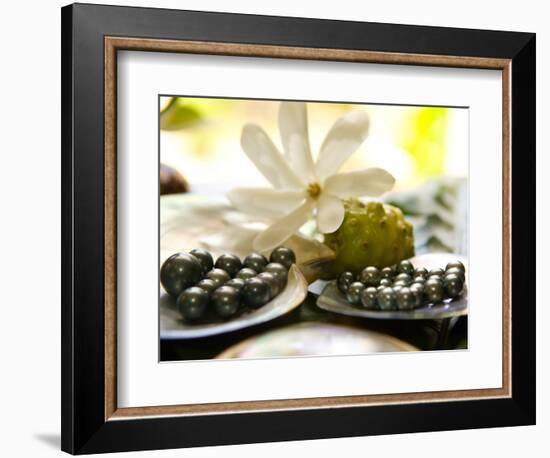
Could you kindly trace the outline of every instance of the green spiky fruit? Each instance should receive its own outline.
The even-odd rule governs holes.
[[[403,214],[399,208],[377,202],[362,203],[357,199],[349,199],[344,202],[345,216],[342,225],[333,233],[325,235],[325,243],[337,254],[334,263],[334,275],[347,271],[358,273],[366,266],[375,266],[380,268],[395,264],[404,259],[414,256],[414,239],[412,225],[404,219]]]

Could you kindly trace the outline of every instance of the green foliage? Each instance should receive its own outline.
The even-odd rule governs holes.
[[[174,97],[164,109],[160,114],[160,127],[162,130],[175,131],[191,127],[199,122],[202,118],[200,111],[196,108],[187,102],[186,98]]]
[[[446,142],[448,130],[448,119],[449,111],[447,108],[431,107],[423,107],[412,111],[405,121],[400,136],[400,146],[408,152],[413,157],[418,174],[424,177],[428,177],[441,175],[444,170],[444,164],[446,149]]]

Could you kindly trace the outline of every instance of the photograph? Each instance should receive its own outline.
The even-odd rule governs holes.
[[[468,350],[469,107],[377,104],[342,101],[278,100],[187,96],[179,94],[160,94],[158,101],[159,213],[159,315],[160,361],[170,361],[359,355],[393,352]]]

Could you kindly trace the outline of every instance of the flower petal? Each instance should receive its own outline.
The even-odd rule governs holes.
[[[322,145],[316,164],[316,173],[320,180],[323,180],[337,172],[345,161],[352,155],[367,137],[369,126],[369,117],[364,111],[356,111],[347,114],[338,119],[328,133]]]
[[[367,196],[378,196],[392,189],[395,182],[394,178],[390,173],[383,169],[379,168],[369,168],[367,169],[334,175],[326,179],[323,191],[341,198]]]
[[[285,156],[292,168],[304,181],[309,182],[313,180],[314,176],[314,165],[310,150],[308,130],[307,109],[306,104],[302,102],[281,102],[279,110],[279,128]]]
[[[334,196],[325,192],[322,193],[317,202],[317,215],[316,217],[318,230],[322,233],[331,233],[337,230],[343,222],[345,211],[344,206],[340,198]]]
[[[303,225],[307,222],[311,215],[314,207],[314,203],[308,199],[301,205],[296,208],[286,216],[278,220],[258,235],[254,241],[254,249],[261,252],[273,249],[283,243]]]
[[[249,158],[270,183],[276,188],[303,189],[303,184],[289,166],[263,129],[257,125],[253,124],[248,124],[243,127],[241,138],[241,146]]]
[[[305,195],[303,191],[288,191],[265,188],[235,188],[227,193],[227,197],[236,208],[244,213],[255,216],[262,217],[275,217],[285,215],[304,201]]]

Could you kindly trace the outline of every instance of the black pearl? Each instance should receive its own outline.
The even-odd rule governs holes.
[[[232,278],[223,285],[225,286],[229,286],[234,288],[240,291],[244,285],[245,282],[246,281],[240,278]]]
[[[199,287],[190,287],[183,291],[178,297],[176,303],[178,310],[186,321],[197,321],[205,315],[209,301],[209,296],[206,291]]]
[[[443,277],[444,273],[443,269],[439,268],[433,268],[435,269],[431,269],[428,273],[428,278],[434,276]]]
[[[182,291],[198,282],[201,278],[201,274],[202,270],[199,261],[192,255],[185,253],[180,253],[172,255],[163,264],[160,271],[160,280],[162,285],[168,294],[177,297]]]
[[[258,253],[251,253],[243,259],[243,266],[254,270],[259,273],[263,271],[265,267],[268,263],[268,261],[266,257]]]
[[[240,296],[238,290],[230,286],[225,285],[216,289],[212,294],[211,298],[214,308],[219,316],[223,318],[228,318],[236,314],[240,305]]]
[[[414,295],[411,291],[409,287],[402,287],[396,294],[396,300],[397,306],[399,310],[409,310],[413,309],[416,303],[416,299]]]
[[[426,278],[428,274],[428,272],[426,268],[421,267],[415,269],[413,277],[419,277]]]
[[[411,282],[411,277],[409,274],[405,273],[399,273],[398,275],[394,277],[394,283],[398,281],[404,282],[408,284]]]
[[[377,292],[376,288],[372,287],[368,287],[363,290],[361,294],[361,303],[364,308],[367,309],[373,310],[378,308],[377,297]]]
[[[208,278],[206,278],[201,280],[195,285],[198,287],[202,289],[207,292],[208,295],[211,295],[214,290],[219,286],[212,280]]]
[[[429,283],[441,283],[442,279],[443,278],[437,275],[436,275],[428,277],[425,281],[424,284],[425,285]]]
[[[268,272],[274,275],[276,279],[280,282],[281,290],[285,288],[287,283],[288,271],[282,264],[278,263],[270,263],[265,267],[264,272]]]
[[[244,267],[238,271],[235,278],[239,278],[244,280],[255,277],[257,275],[257,271],[247,267]]]
[[[337,284],[340,291],[345,295],[350,285],[355,281],[355,276],[350,272],[345,271],[347,272],[342,272],[338,277]]]
[[[221,269],[225,271],[232,277],[233,277],[238,273],[242,266],[241,260],[235,255],[230,253],[226,253],[219,256],[216,261],[215,267]]]
[[[352,304],[356,305],[360,304],[361,300],[361,295],[366,286],[360,282],[353,282],[349,287],[346,294],[347,301]]]
[[[381,286],[387,287],[392,286],[392,281],[390,279],[386,278],[381,278],[379,284]]]
[[[414,281],[416,282],[412,282],[409,286],[409,288],[412,288],[414,286],[415,288],[419,288],[418,287],[423,291],[425,283],[426,282],[420,282]]]
[[[272,273],[267,272],[263,272],[259,274],[256,277],[262,280],[268,284],[270,291],[270,299],[274,298],[276,296],[280,293],[281,289],[280,288],[280,283]]]
[[[389,279],[391,280],[393,278],[394,274],[394,269],[391,267],[384,267],[381,271],[381,277],[384,278]]]
[[[446,296],[454,299],[459,296],[462,291],[464,285],[464,281],[459,275],[451,273],[452,274],[446,274],[443,279],[443,285],[444,291]]]
[[[219,287],[223,285],[228,281],[231,279],[230,275],[224,270],[218,268],[214,268],[206,274],[206,277],[210,279],[216,283],[217,287]]]
[[[194,256],[197,259],[201,266],[203,275],[205,274],[213,268],[213,259],[211,255],[208,251],[198,248],[197,248],[190,251],[190,254]]]
[[[378,284],[381,278],[381,274],[378,268],[373,266],[369,266],[364,268],[361,272],[360,277],[360,281],[367,286],[374,286]]]
[[[440,281],[428,280],[424,285],[424,294],[428,303],[437,304],[443,300],[443,287]]]
[[[415,282],[410,285],[409,288],[414,297],[415,301],[414,307],[417,308],[422,306],[424,301],[424,287],[423,283],[419,283]]]
[[[401,290],[402,288],[407,287],[407,285],[402,283],[399,283],[392,286],[393,291],[397,294],[397,292]]]
[[[290,248],[284,247],[279,247],[272,251],[270,258],[270,263],[278,263],[284,265],[288,269],[290,269],[291,265],[296,262],[296,257],[294,252]]]
[[[254,308],[258,308],[262,306],[267,303],[270,299],[270,288],[267,282],[259,278],[256,277],[245,280],[245,284],[241,291],[241,295],[245,304],[250,307]]]
[[[415,276],[412,281],[412,283],[419,283],[423,284],[426,280],[428,278],[421,276]]]
[[[396,292],[391,288],[387,287],[379,291],[377,295],[377,299],[380,310],[391,310],[395,309],[396,305]]]
[[[381,291],[385,288],[388,288],[385,286],[381,285],[377,287],[376,286],[377,293]]]
[[[409,283],[408,281],[400,280],[396,280],[398,281],[394,281],[392,286],[395,288],[396,287],[404,287],[409,285]]]
[[[426,280],[426,281],[430,280],[434,281],[438,281],[441,282],[443,277],[444,276],[436,274],[434,275],[430,275],[429,273],[429,275]]]
[[[457,260],[458,261],[451,262],[447,264],[446,269],[447,270],[449,270],[451,268],[457,268],[461,270],[462,270],[463,273],[465,273],[465,267],[463,263]]]
[[[407,260],[403,260],[398,264],[397,268],[397,272],[400,273],[404,273],[410,275],[408,276],[412,276],[414,272],[414,267],[412,263]]]
[[[445,271],[445,276],[449,275],[454,274],[458,276],[462,279],[463,282],[465,282],[465,272],[460,269],[456,267],[451,267]]]

